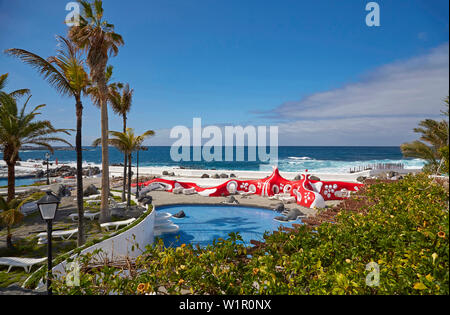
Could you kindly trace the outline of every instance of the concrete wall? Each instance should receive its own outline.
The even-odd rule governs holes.
[[[94,245],[83,250],[80,255],[91,253],[98,249],[102,249],[101,257],[106,257],[110,260],[119,260],[126,257],[134,258],[140,255],[145,248],[145,246],[154,243],[154,235],[153,231],[156,213],[156,209],[153,207],[153,211],[143,220],[133,227],[121,233]],[[66,274],[66,261],[65,261],[53,267],[53,275],[59,277]],[[72,258],[78,256],[73,254]]]

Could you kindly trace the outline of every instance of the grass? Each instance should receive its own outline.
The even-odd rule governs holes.
[[[47,244],[37,244],[37,238],[32,235],[18,240],[13,243],[14,247],[12,250],[5,247],[0,248],[0,257],[17,257],[36,258],[47,257]],[[40,264],[32,267],[31,273],[27,273],[21,268],[13,267],[9,273],[6,273],[8,266],[0,266],[0,287],[6,287],[12,284],[20,285],[35,271],[40,268]],[[75,249],[77,246],[76,236],[69,240],[52,240],[52,252],[54,258]],[[87,237],[88,241],[111,234],[102,231],[98,222],[96,221],[86,220],[85,223]],[[73,223],[58,222],[54,225],[53,229],[68,229],[73,228]],[[0,237],[6,238],[6,230],[0,232]],[[32,216],[40,214],[34,213]]]
[[[37,244],[37,239],[31,236],[26,238],[15,241],[13,250],[5,247],[0,248],[0,257],[17,257],[36,258],[47,257],[47,244]],[[9,273],[7,273],[8,266],[0,266],[0,287],[7,287],[13,284],[21,285],[31,273],[38,269],[41,265],[36,265],[31,269],[30,273],[26,273],[24,269],[20,267],[13,267]],[[54,256],[76,248],[76,240],[69,240],[65,241],[56,241],[52,242],[52,249]]]

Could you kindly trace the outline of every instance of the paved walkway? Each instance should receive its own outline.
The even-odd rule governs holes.
[[[41,291],[31,290],[25,289],[17,285],[12,285],[6,288],[0,288],[0,295],[45,295],[47,294],[45,290]]]

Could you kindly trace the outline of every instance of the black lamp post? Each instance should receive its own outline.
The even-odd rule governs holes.
[[[47,194],[37,201],[37,204],[40,212],[41,218],[47,222],[47,234],[48,256],[48,260],[47,283],[47,291],[48,295],[52,295],[51,285],[52,263],[52,222],[56,215],[56,211],[60,203],[60,199],[54,195],[50,190],[45,193]]]
[[[47,153],[45,155],[47,167],[47,185],[49,185],[50,184],[49,179],[49,161],[50,155],[51,154]]]

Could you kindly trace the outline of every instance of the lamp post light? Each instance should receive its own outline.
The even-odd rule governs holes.
[[[48,260],[47,283],[47,291],[48,295],[52,295],[51,285],[52,265],[52,222],[56,215],[56,211],[60,203],[60,199],[54,195],[50,190],[45,193],[47,194],[37,201],[37,205],[40,212],[41,218],[47,222],[47,244]]]
[[[49,179],[49,161],[50,155],[51,154],[47,153],[45,155],[47,167],[47,185],[49,185],[50,184]]]

